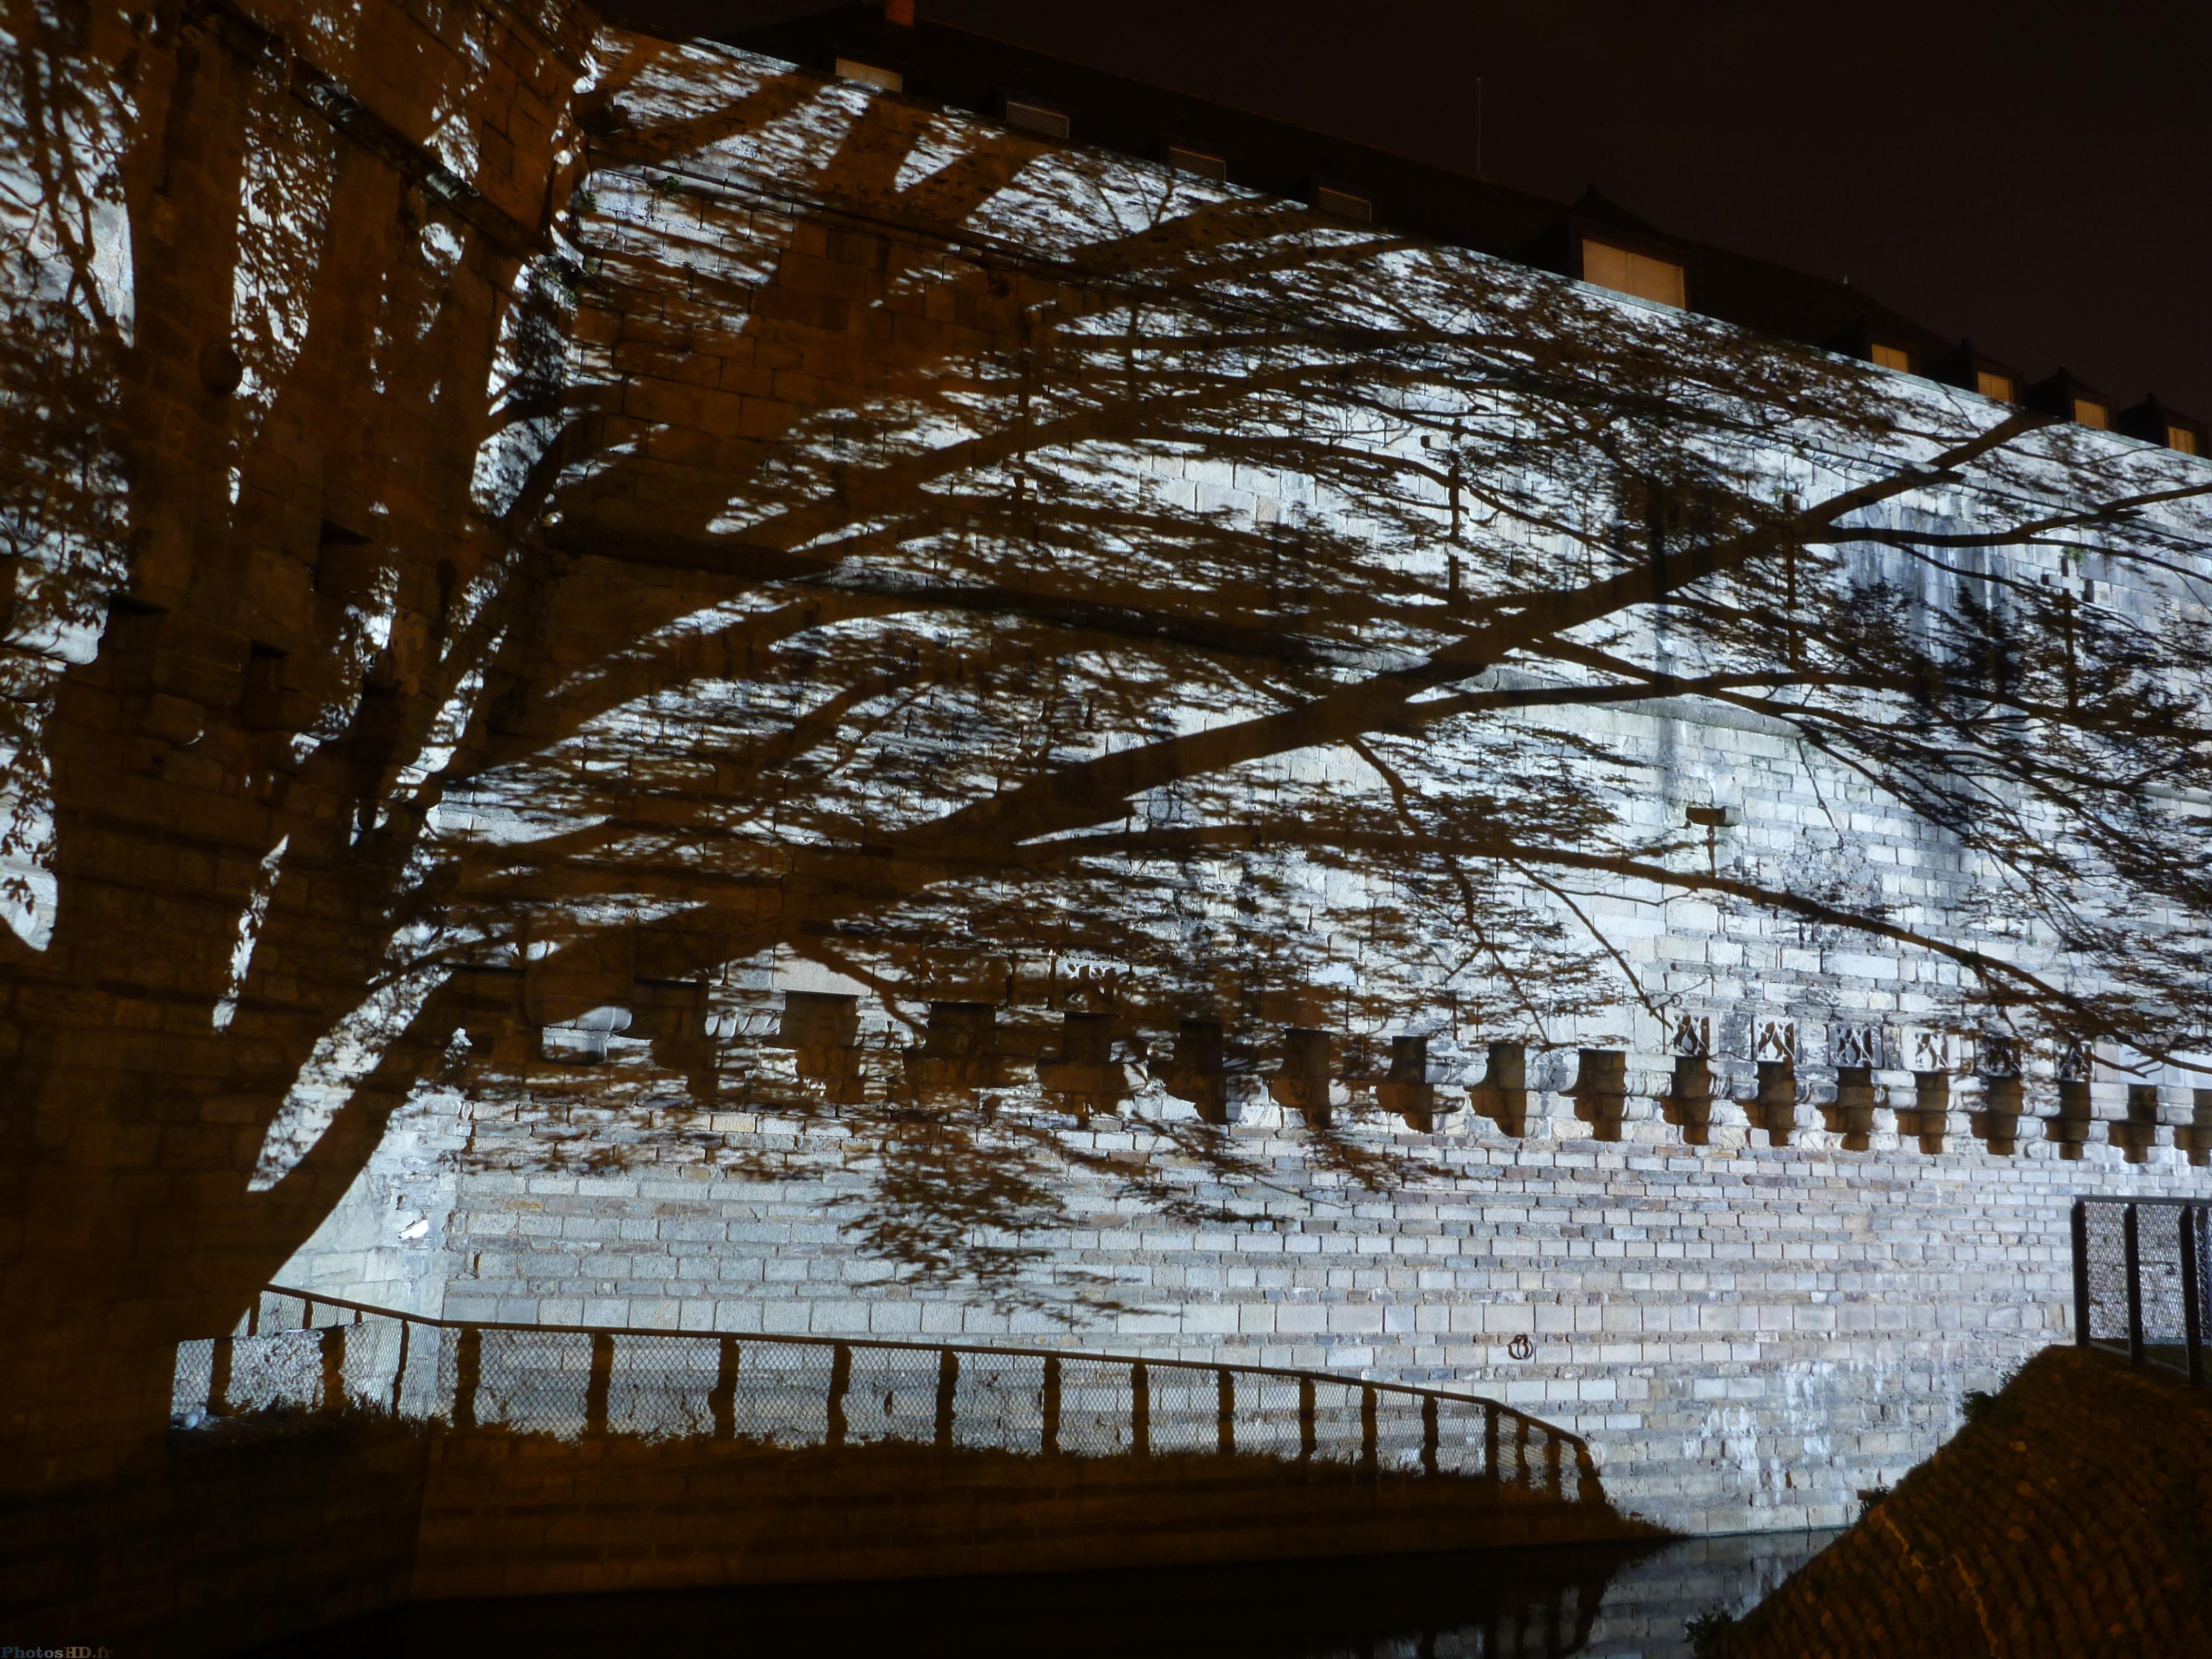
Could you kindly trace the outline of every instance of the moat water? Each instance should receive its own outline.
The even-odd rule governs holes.
[[[807,1659],[1553,1659],[1572,1654],[1613,1659],[1691,1659],[1686,1622],[1710,1607],[1743,1613],[1836,1534],[1817,1532],[1748,1534],[1633,1548],[1595,1546],[1152,1571],[423,1603],[330,1628],[259,1652],[352,1659],[356,1656],[524,1655],[538,1659],[591,1655],[807,1656]]]

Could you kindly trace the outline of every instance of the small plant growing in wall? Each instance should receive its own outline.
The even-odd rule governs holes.
[[[1717,1604],[1692,1616],[1686,1622],[1685,1633],[1695,1659],[1719,1659],[1729,1634],[1736,1623],[1734,1614]]]
[[[1967,1425],[1986,1423],[1995,1425],[2008,1425],[2021,1420],[2021,1413],[2017,1404],[2006,1401],[2002,1396],[2018,1374],[2016,1367],[2000,1376],[1996,1390],[1970,1389],[1962,1394],[1960,1403],[1961,1416]]]

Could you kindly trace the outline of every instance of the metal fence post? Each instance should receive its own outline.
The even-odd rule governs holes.
[[[844,1445],[848,1428],[845,1404],[851,1373],[851,1351],[848,1345],[842,1342],[835,1346],[826,1413],[825,1443],[834,1447]]]
[[[585,1410],[585,1432],[591,1437],[604,1437],[608,1431],[609,1401],[614,1351],[612,1334],[600,1331],[592,1336],[590,1367],[587,1382]]]
[[[1227,1368],[1222,1368],[1217,1373],[1218,1450],[1223,1455],[1234,1455],[1236,1449],[1235,1429],[1235,1394],[1233,1375]]]
[[[2184,1308],[2184,1329],[2187,1376],[2191,1387],[2201,1386],[2203,1377],[2201,1305],[2201,1269],[2198,1256],[2197,1219],[2201,1212],[2196,1206],[2183,1206],[2179,1211],[2179,1248]]]
[[[210,1417],[223,1415],[228,1408],[228,1396],[233,1371],[234,1336],[228,1334],[214,1340],[211,1346],[210,1388],[206,1409]]]
[[[321,1408],[326,1412],[342,1411],[347,1403],[343,1372],[347,1340],[347,1327],[335,1324],[323,1328],[319,1335],[321,1369]]]
[[[1371,1475],[1376,1472],[1378,1463],[1377,1405],[1376,1392],[1371,1385],[1363,1385],[1361,1404],[1362,1443],[1361,1464],[1364,1471]]]
[[[716,1438],[727,1439],[734,1437],[734,1395],[740,1364],[739,1345],[736,1338],[726,1336],[720,1338],[717,1378],[709,1400]]]
[[[953,1444],[958,1374],[958,1358],[956,1351],[947,1348],[940,1352],[934,1419],[934,1443],[940,1449],[948,1449]]]
[[[1299,1381],[1299,1413],[1301,1443],[1300,1462],[1310,1462],[1316,1455],[1317,1442],[1317,1416],[1315,1386],[1311,1378],[1302,1376]]]
[[[1579,1474],[1577,1500],[1586,1504],[1596,1505],[1605,1503],[1604,1492],[1594,1459],[1586,1444],[1578,1444],[1577,1453],[1577,1464]]]
[[[2142,1322],[2138,1229],[2138,1206],[2130,1202],[2124,1210],[2124,1263],[2127,1293],[2129,1359],[2132,1365],[2141,1365],[2144,1358],[2144,1334]]]
[[[404,1391],[410,1352],[412,1320],[402,1319],[400,1325],[398,1352],[392,1383],[390,1410],[392,1415],[397,1418],[402,1412]]]
[[[1059,1450],[1061,1393],[1061,1363],[1056,1356],[1046,1359],[1043,1388],[1041,1453],[1046,1456],[1055,1456]]]
[[[478,1327],[470,1326],[460,1330],[456,1348],[456,1382],[453,1418],[457,1429],[474,1429],[477,1425],[477,1397],[480,1380],[482,1331]]]
[[[2071,1222],[2072,1261],[2076,1346],[2087,1347],[2091,1340],[2090,1317],[2090,1291],[2088,1267],[2087,1207],[2085,1200],[2077,1198],[2072,1206]]]
[[[1484,1473],[1488,1479],[1498,1482],[1501,1478],[1499,1467],[1500,1453],[1499,1410],[1495,1402],[1485,1401],[1484,1406]]]
[[[1132,1405],[1131,1409],[1132,1453],[1134,1456],[1150,1455],[1150,1395],[1148,1370],[1143,1361],[1133,1362],[1131,1368]]]
[[[1435,1477],[1439,1472],[1439,1442],[1438,1408],[1436,1396],[1424,1395],[1422,1403],[1423,1434],[1422,1465],[1425,1474]]]

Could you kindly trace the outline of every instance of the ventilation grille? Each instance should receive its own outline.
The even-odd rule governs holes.
[[[1065,140],[1070,137],[1071,126],[1069,117],[1064,112],[1042,105],[1009,96],[1005,103],[1005,119],[1007,125],[1054,140]]]
[[[1169,145],[1167,152],[1168,165],[1177,171],[1220,182],[1226,182],[1228,173],[1226,158],[1215,154],[1177,145]]]
[[[1316,188],[1313,204],[1317,210],[1334,216],[1364,223],[1371,223],[1374,216],[1371,201],[1368,198],[1344,191],[1322,185]]]

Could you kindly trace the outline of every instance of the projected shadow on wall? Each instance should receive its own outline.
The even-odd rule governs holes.
[[[414,27],[398,8],[313,8],[312,42],[229,25],[185,49],[101,11],[52,28],[27,8],[2,137],[28,218],[9,294],[7,442],[36,486],[10,494],[5,972],[13,1001],[5,1178],[32,1227],[4,1324],[40,1334],[9,1418],[71,1448],[88,1400],[158,1434],[173,1344],[226,1329],[341,1200],[395,1120],[434,1123],[447,1169],[577,1178],[645,1165],[763,1180],[826,1170],[843,1183],[826,1219],[903,1285],[1079,1323],[1138,1297],[1054,1267],[1073,1189],[1225,1228],[1430,1175],[1419,1136],[1456,1110],[1522,1123],[1530,1090],[1572,1088],[1593,1132],[1618,1133],[1631,1019],[1684,1024],[1686,990],[1635,959],[1658,906],[1687,896],[1733,945],[1792,939],[1911,957],[1931,1026],[2166,1054],[2203,1004],[2202,938],[2212,901],[2196,828],[2140,787],[2212,788],[2212,644],[2161,619],[2189,599],[2207,526],[2195,463],[1511,266],[715,50],[629,35],[441,56],[386,118],[339,83]],[[1591,715],[1659,703],[1685,719],[1757,720],[1978,875],[1899,890],[1844,830],[1765,856],[1650,806],[1656,772]],[[447,140],[520,94],[471,78],[570,54],[582,92],[544,88],[534,149]],[[2094,602],[2063,550],[2094,543],[2098,583],[2158,600]],[[1676,1107],[1701,1134],[1750,1133],[1704,1095]],[[232,319],[163,346],[128,319]],[[105,1310],[152,1310],[119,1350]],[[1239,1126],[1295,1140],[1291,1170]],[[1125,1146],[1083,1127],[1140,1119]]]

